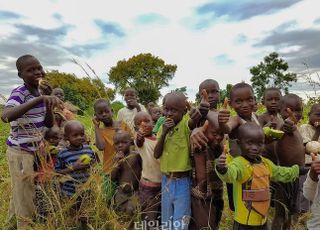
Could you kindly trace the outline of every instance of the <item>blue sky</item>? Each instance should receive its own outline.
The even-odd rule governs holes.
[[[170,64],[175,64],[179,67],[169,87],[162,89],[162,94],[179,87],[187,86],[189,99],[194,99],[199,83],[208,78],[216,79],[223,89],[228,82],[232,84],[242,81],[250,82],[249,68],[260,62],[266,55],[274,51],[278,52],[289,64],[291,71],[303,73],[307,70],[303,62],[308,64],[310,72],[318,71],[320,67],[320,15],[318,11],[320,4],[318,0],[244,0],[240,1],[222,0],[217,1],[201,0],[188,1],[169,0],[153,1],[147,0],[141,1],[57,0],[30,0],[26,1],[10,0],[1,0],[0,16],[0,94],[7,96],[13,88],[22,83],[15,72],[15,58],[27,53],[32,54],[39,58],[46,70],[58,70],[62,72],[74,73],[79,76],[84,76],[83,71],[71,61],[73,57],[81,63],[88,63],[107,84],[107,71],[119,61],[140,53],[150,53],[163,59]]]

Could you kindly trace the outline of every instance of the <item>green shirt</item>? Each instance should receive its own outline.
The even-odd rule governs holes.
[[[189,128],[188,123],[190,119],[189,115],[184,115],[181,121],[166,135],[162,154],[160,158],[160,169],[162,173],[179,172],[183,172],[191,170],[190,149],[190,134],[191,132]],[[158,140],[161,136],[162,132],[162,125],[157,136]]]
[[[221,174],[216,170],[218,175],[221,180],[229,183],[233,183],[233,195],[235,207],[235,213],[234,218],[238,223],[251,226],[258,226],[262,225],[266,222],[266,218],[261,215],[253,210],[249,211],[246,207],[244,201],[242,201],[242,185],[251,178],[253,169],[252,164],[242,156],[236,156],[231,162],[227,163],[228,170],[225,174]],[[286,167],[278,166],[274,164],[269,160],[261,156],[261,164],[265,164],[268,169],[270,173],[270,181],[277,181],[285,183],[290,182],[297,178],[299,175],[299,166],[295,165],[291,167]]]

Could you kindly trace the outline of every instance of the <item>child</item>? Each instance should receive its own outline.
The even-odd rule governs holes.
[[[200,83],[199,88],[199,95],[201,95],[201,92],[205,89],[208,96],[208,101],[210,105],[210,110],[212,111],[216,111],[217,107],[218,102],[219,104],[220,95],[219,97],[220,88],[218,82],[212,79],[207,79]]]
[[[284,131],[284,135],[276,142],[276,153],[279,161],[279,165],[284,166],[291,166],[295,164],[301,166],[305,166],[305,153],[302,138],[296,126],[297,122],[302,118],[303,108],[301,99],[296,94],[287,94],[281,98],[280,105],[280,114],[284,122],[281,129]],[[302,195],[299,186],[299,177],[295,181],[288,183],[278,183],[275,186],[275,216],[272,225],[273,229],[287,229],[298,220],[300,209],[300,195]]]
[[[73,120],[65,123],[64,129],[64,136],[65,140],[69,142],[69,146],[58,153],[57,160],[55,167],[56,172],[68,176],[65,178],[73,178],[68,180],[60,184],[60,192],[63,198],[69,199],[73,197],[76,193],[79,185],[84,184],[88,179],[90,175],[90,167],[93,163],[98,162],[94,152],[89,145],[83,144],[86,140],[85,139],[85,133],[83,125],[79,121]],[[82,199],[80,195],[77,199],[75,205],[71,208],[77,213],[80,209]],[[80,219],[82,225],[88,221]],[[86,157],[84,160],[84,156]]]
[[[114,204],[116,205],[116,209],[125,214],[132,217],[136,212],[138,200],[137,192],[141,175],[141,159],[138,153],[129,150],[132,142],[129,132],[120,130],[115,133],[113,140],[116,154],[113,160],[115,165],[111,172],[111,180],[117,184],[116,191],[114,197]]]
[[[320,185],[319,181],[320,167],[320,161],[315,161],[311,163],[311,168],[307,176],[307,178],[303,185],[303,193],[306,198],[311,201],[312,201],[311,211],[312,215],[311,217],[312,218],[307,221],[307,226],[308,230],[315,230],[319,229],[320,223],[320,205],[319,207],[320,199]]]
[[[68,107],[70,107],[67,103],[63,103],[65,104],[57,111],[62,110],[60,111],[65,119],[66,120],[71,120],[75,119],[75,114],[68,109]],[[59,88],[54,88],[52,91],[52,95],[56,96],[57,97],[62,101],[64,101],[64,93],[63,89]]]
[[[280,100],[282,96],[281,92],[278,88],[272,87],[271,88],[267,88],[264,93],[262,101],[265,106],[267,111],[259,116],[258,119],[261,126],[262,127],[270,127],[274,129],[280,129],[283,122],[281,117],[279,113],[279,110]],[[262,155],[273,161],[273,163],[277,164],[278,160],[275,151],[275,141],[269,138],[267,138],[271,140],[266,140],[265,151]]]
[[[239,138],[238,130],[239,126],[243,124],[248,122],[252,122],[259,125],[259,121],[254,113],[255,99],[252,87],[248,84],[243,82],[237,84],[232,87],[230,94],[231,107],[233,107],[237,115],[230,118],[230,111],[225,108],[219,111],[218,117],[219,125],[223,133],[228,134],[229,138],[230,152],[231,156],[236,156],[241,155],[241,150],[236,140]],[[232,185],[227,183],[229,206],[231,210],[234,210],[232,191]]]
[[[165,106],[165,101],[166,95],[165,95],[162,100],[162,110],[163,108],[162,114],[154,124],[154,126],[152,132],[155,134],[157,134],[160,128],[164,123],[166,119],[166,112],[165,108],[164,104]]]
[[[107,202],[111,201],[112,196],[114,195],[115,185],[111,182],[110,173],[112,169],[113,163],[112,161],[116,153],[114,146],[113,138],[116,132],[120,129],[127,131],[131,134],[131,130],[125,122],[117,121],[112,120],[113,114],[111,106],[108,100],[104,99],[97,99],[94,104],[94,116],[93,120],[95,132],[95,143],[97,148],[101,151],[103,151],[103,169],[105,174],[103,178],[104,178],[103,182],[104,186],[103,186],[106,197]],[[102,124],[103,127],[101,127],[101,122]]]
[[[150,109],[150,114],[152,118],[154,125],[158,120],[163,114],[162,113],[162,112],[161,108],[157,106],[154,107]]]
[[[45,190],[53,187],[50,184],[53,177],[54,168],[59,150],[59,143],[62,138],[62,134],[60,128],[54,126],[51,128],[45,130],[44,135],[45,142],[42,150],[39,151],[44,153],[39,156],[38,162],[37,169],[38,167],[37,175],[35,179],[36,183],[36,197],[35,201],[37,209],[37,213],[41,221],[45,221],[49,211],[47,198],[46,197]]]
[[[194,128],[202,116],[199,111],[194,109],[190,112],[190,118],[186,113],[186,98],[184,94],[180,92],[173,92],[166,95],[165,100],[166,120],[160,129],[157,137],[158,141],[155,147],[154,154],[155,158],[160,158],[160,166],[162,175],[161,217],[162,223],[162,227],[172,228],[173,225],[179,229],[188,229],[189,221],[191,213],[191,182],[190,173],[191,167],[189,143],[190,129]]]
[[[298,177],[300,172],[299,166],[295,165],[291,167],[282,167],[274,165],[271,161],[261,156],[264,146],[264,134],[262,128],[254,123],[249,122],[238,127],[239,140],[238,140],[242,155],[234,158],[230,163],[226,164],[226,154],[224,153],[220,156],[217,162],[216,169],[218,175],[222,180],[233,184],[234,190],[233,196],[234,196],[235,205],[234,224],[233,229],[239,230],[252,229],[261,229],[266,230],[268,229],[266,220],[270,204],[270,181],[277,181],[288,182],[292,181]]]
[[[153,154],[156,143],[156,137],[152,134],[153,122],[151,116],[145,112],[141,111],[136,114],[134,121],[136,129],[136,134],[135,143],[138,151],[142,159],[142,173],[139,186],[139,191],[140,203],[142,214],[142,225],[146,227],[145,229],[150,229],[146,226],[159,226],[158,219],[160,215],[160,204],[161,200],[160,196],[161,190],[161,180],[160,161],[154,158]]]
[[[193,175],[192,198],[192,216],[189,230],[190,229],[218,229],[219,223],[221,219],[224,204],[223,197],[223,186],[221,181],[217,176],[214,169],[214,160],[220,156],[222,152],[222,148],[221,146],[224,135],[220,130],[218,122],[217,113],[213,112],[209,112],[208,116],[213,116],[214,123],[210,123],[206,122],[204,126],[194,129],[191,136],[191,142],[194,147],[193,150],[193,170],[192,177]],[[203,140],[207,144],[203,146]],[[202,142],[198,142],[200,138]]]
[[[135,89],[133,88],[127,88],[125,91],[124,95],[124,99],[127,105],[127,106],[123,108],[118,111],[117,120],[126,122],[130,128],[131,129],[131,133],[134,133],[134,118],[138,111],[147,111],[145,107],[137,102],[137,93]]]
[[[315,141],[319,143],[320,145],[320,104],[313,104],[308,115],[309,117],[309,124],[305,124],[301,125],[298,129],[303,139],[303,142],[306,147],[305,163],[309,165],[310,164],[312,160],[311,161],[310,151],[307,150],[307,146],[309,142],[313,142]],[[315,155],[319,152],[314,152]]]
[[[11,219],[15,214],[17,218],[17,225],[18,229],[22,229],[27,228],[29,222],[35,209],[33,199],[35,195],[34,188],[34,170],[33,166],[35,157],[39,150],[39,147],[43,137],[42,132],[45,126],[50,128],[53,124],[53,107],[62,103],[59,99],[53,96],[40,95],[39,88],[39,81],[45,77],[45,73],[39,61],[31,55],[23,55],[17,59],[16,66],[18,71],[18,75],[25,83],[13,90],[5,105],[1,118],[3,122],[10,122],[10,133],[6,143],[8,145],[7,154],[11,179],[12,193],[12,198],[10,202],[9,218]]]

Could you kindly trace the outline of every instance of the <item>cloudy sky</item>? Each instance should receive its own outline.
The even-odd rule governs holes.
[[[320,66],[320,16],[319,12],[320,4],[319,0],[243,0],[239,1],[217,0],[166,0],[156,1],[144,0],[138,1],[60,0],[1,0],[0,17],[0,94],[7,96],[13,88],[22,83],[16,74],[15,61],[20,55],[28,53],[38,57],[46,70],[57,70],[83,76],[84,74],[78,66],[71,62],[72,58],[92,66],[106,84],[108,80],[107,71],[119,61],[140,53],[150,53],[163,59],[170,64],[176,64],[178,68],[175,76],[170,83],[170,87],[163,89],[162,94],[178,87],[187,86],[189,98],[193,99],[201,81],[208,78],[216,79],[223,89],[227,83],[233,84],[243,80],[249,83],[250,79],[249,69],[260,62],[265,56],[274,51],[278,52],[289,64],[291,71],[301,72],[306,70],[305,63],[309,66],[308,71],[318,70]]]

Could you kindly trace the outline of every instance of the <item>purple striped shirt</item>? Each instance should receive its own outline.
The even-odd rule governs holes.
[[[38,151],[39,144],[43,138],[43,134],[42,133],[45,126],[44,121],[46,112],[46,108],[44,103],[40,103],[28,111],[22,116],[11,122],[10,123],[10,133],[6,143],[8,146],[30,152],[34,152]],[[11,94],[6,103],[5,107],[13,107],[18,106],[31,100],[37,98],[31,94],[24,84],[14,89]]]

